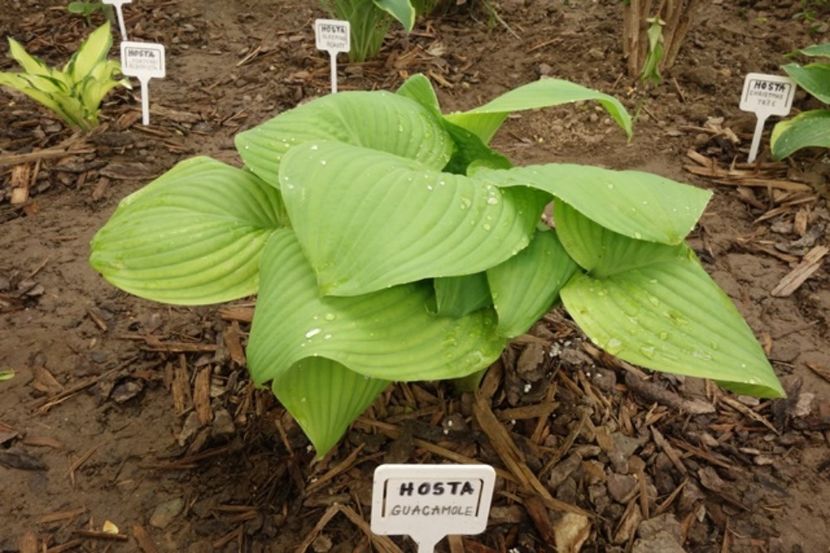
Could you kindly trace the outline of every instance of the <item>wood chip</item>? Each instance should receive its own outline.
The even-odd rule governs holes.
[[[801,285],[821,267],[823,259],[830,250],[827,246],[815,246],[805,255],[800,263],[791,272],[787,274],[771,292],[771,295],[777,297],[787,297],[797,290]]]
[[[141,550],[145,553],[159,553],[159,551],[152,539],[144,527],[140,525],[134,525],[132,528],[133,537]]]
[[[246,366],[246,359],[244,351],[241,344],[241,338],[242,334],[237,321],[232,321],[231,325],[226,328],[223,334],[223,340],[232,361],[238,366]]]
[[[193,400],[194,406],[200,422],[203,426],[209,424],[213,418],[213,414],[210,401],[210,387],[212,370],[211,366],[204,366],[198,373],[194,383]]]
[[[707,414],[714,413],[716,409],[711,403],[703,400],[691,400],[683,398],[674,392],[668,389],[660,387],[653,383],[638,377],[632,373],[626,373],[625,378],[625,382],[627,387],[638,395],[650,402],[656,402],[681,411],[694,415]]]
[[[33,177],[31,164],[21,164],[12,168],[10,180],[11,194],[10,201],[11,205],[19,205],[25,203],[29,198],[29,191]]]
[[[173,370],[173,379],[171,385],[174,406],[178,415],[184,414],[192,405],[192,397],[190,389],[189,376],[185,354],[180,354],[178,363]]]
[[[27,531],[18,539],[17,546],[19,553],[39,553],[37,534],[31,531]]]

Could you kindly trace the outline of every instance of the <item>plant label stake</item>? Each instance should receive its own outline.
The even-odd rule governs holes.
[[[142,116],[142,124],[146,126],[150,123],[149,106],[149,81],[153,78],[164,78],[166,74],[165,63],[165,49],[163,45],[158,43],[123,41],[121,45],[121,61],[122,71],[124,75],[138,78],[141,88]]]
[[[127,41],[128,39],[122,8],[123,4],[129,3],[133,0],[102,0],[103,3],[114,6],[116,13],[120,30],[122,41]]]
[[[447,535],[466,535],[482,533],[486,529],[495,481],[495,471],[490,465],[422,465],[389,464],[379,466],[374,473],[372,501],[371,530],[380,535],[408,535],[418,543],[418,553],[433,553],[436,544]]]
[[[745,79],[740,105],[740,110],[755,113],[757,120],[750,151],[747,163],[753,163],[757,156],[765,123],[769,116],[786,116],[790,113],[796,87],[794,83],[788,77],[755,73],[749,73]]]
[[[349,21],[322,19],[315,20],[315,28],[316,48],[319,50],[326,50],[330,55],[331,86],[332,94],[337,93],[337,54],[341,52],[349,53],[350,49],[350,25]]]

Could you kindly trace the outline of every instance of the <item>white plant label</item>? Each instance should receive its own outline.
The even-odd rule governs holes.
[[[794,82],[785,76],[751,73],[746,75],[740,105],[742,111],[752,112],[756,114],[757,121],[749,156],[748,162],[753,163],[757,156],[765,123],[769,116],[787,116],[790,112],[796,88]]]
[[[162,78],[166,77],[165,54],[165,49],[163,45],[158,43],[123,41],[121,45],[121,68],[124,75],[138,78],[141,86],[142,122],[145,126],[150,123],[149,104],[149,80],[155,78]]]
[[[122,8],[123,4],[131,3],[132,0],[102,0],[104,4],[106,4],[114,6],[117,16],[120,31],[123,42],[124,41],[128,40],[124,19],[123,12]]]
[[[486,529],[495,482],[495,471],[490,465],[422,465],[389,464],[379,466],[374,472],[371,524],[372,532],[383,535],[408,535],[417,542],[419,553],[432,553],[436,544],[447,535],[468,535],[481,533]]]
[[[350,25],[349,21],[334,20],[326,19],[317,19],[315,22],[315,29],[316,49],[328,51],[330,58],[331,84],[332,93],[337,93],[337,54],[341,52],[348,53],[350,50]]]

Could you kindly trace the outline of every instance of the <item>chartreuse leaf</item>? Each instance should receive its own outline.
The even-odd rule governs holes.
[[[80,82],[93,71],[96,65],[105,60],[112,44],[112,38],[110,24],[108,20],[88,36],[81,44],[64,68],[64,73],[69,74],[74,82]]]
[[[632,238],[674,245],[679,244],[695,225],[711,196],[711,192],[686,185],[653,174],[636,171],[617,171],[588,166],[568,164],[550,164],[501,170],[480,169],[473,174],[476,178],[500,187],[527,186],[542,190],[567,203],[593,221],[613,231]]]
[[[434,316],[428,308],[434,300],[430,283],[412,283],[354,297],[323,297],[318,290],[313,270],[307,261],[293,232],[286,228],[274,232],[262,256],[260,291],[247,352],[252,377],[258,385],[271,379],[279,383],[286,373],[297,369],[297,362],[310,358],[326,358],[341,364],[348,369],[368,377],[393,381],[429,380],[461,377],[486,367],[498,357],[506,342],[495,334],[496,318],[492,310],[484,309],[457,319]]]
[[[580,266],[594,276],[603,277],[651,264],[657,261],[675,258],[686,246],[682,244],[674,246],[639,240],[633,240],[599,225],[595,223],[564,202],[559,201],[554,203],[554,215],[558,236],[566,251]]]
[[[399,88],[395,94],[411,99],[429,110],[437,116],[441,116],[440,105],[433,86],[429,80],[425,75],[419,73],[410,76]]]
[[[51,85],[55,89],[44,89],[44,92],[51,92],[68,91],[71,86],[71,79],[62,73],[48,66],[41,60],[27,53],[24,47],[13,38],[9,37],[9,52],[11,56],[23,69],[27,75],[44,77],[49,77]]]
[[[798,52],[802,54],[807,56],[818,57],[830,57],[830,42],[826,43],[813,45],[799,50]]]
[[[466,112],[446,115],[449,121],[474,133],[486,144],[490,141],[511,112],[550,107],[585,100],[593,100],[598,102],[630,137],[632,133],[632,124],[631,117],[620,102],[614,97],[565,80],[544,78],[538,81],[513,89],[484,105]]]
[[[554,304],[561,288],[579,268],[566,253],[553,230],[539,230],[528,247],[503,263],[489,269],[486,273],[494,304],[499,318],[498,333],[511,339],[524,333]]]
[[[205,157],[198,157],[180,163],[147,186],[122,200],[113,216],[92,240],[90,264],[112,284],[134,295],[162,302],[178,304],[208,304],[231,300],[250,295],[257,291],[259,280],[258,268],[261,251],[271,232],[287,223],[279,192],[250,173]]]
[[[412,31],[415,23],[416,12],[410,0],[373,0],[374,4],[379,8],[387,12],[400,22],[407,32]]]
[[[272,382],[271,388],[282,404],[296,420],[311,441],[320,457],[333,448],[354,420],[367,409],[388,385],[388,381],[367,377],[351,371],[339,363],[320,357],[310,357],[297,362],[292,369],[282,374]]]
[[[258,126],[237,135],[234,141],[242,159],[251,170],[272,186],[279,187],[279,167],[282,156],[294,146],[312,141],[337,141],[381,151],[416,160],[433,169],[442,169],[449,160],[453,150],[452,141],[432,112],[410,99],[386,92],[345,92],[323,97],[284,113]]]
[[[786,64],[782,68],[798,85],[820,101],[826,104],[830,104],[830,64],[826,63],[815,63],[804,66],[797,64]]]
[[[771,135],[770,144],[773,157],[777,160],[783,159],[800,149],[808,147],[819,147],[830,148],[830,109],[806,111],[791,119],[778,122],[775,126]]]
[[[293,228],[316,274],[323,295],[356,295],[426,278],[464,275],[482,271],[509,258],[528,244],[548,196],[525,188],[504,191],[465,176],[442,173],[416,161],[373,150],[333,142],[305,143],[292,149],[284,156],[280,170],[281,187]]]
[[[0,72],[0,85],[11,88],[25,94],[42,105],[55,112],[60,113],[60,106],[51,95],[33,86],[29,76],[24,74]]]
[[[430,81],[423,74],[416,74],[407,79],[396,94],[412,99],[433,113],[440,121],[445,130],[451,138],[455,147],[451,159],[443,169],[447,172],[465,175],[470,164],[475,162],[483,166],[499,169],[507,169],[513,166],[507,158],[485,145],[477,135],[470,131],[449,121],[441,115],[439,102]]]
[[[491,298],[486,276],[483,272],[477,274],[454,277],[435,278],[434,284],[436,299],[437,314],[441,316],[454,317],[461,317],[485,307],[490,307],[493,303]]]
[[[690,250],[686,249],[677,256],[602,278],[578,273],[564,286],[560,293],[568,312],[592,341],[610,353],[624,360],[655,370],[717,380],[725,387],[737,392],[765,397],[782,397],[784,393],[762,349],[748,326],[730,300],[705,271]]]

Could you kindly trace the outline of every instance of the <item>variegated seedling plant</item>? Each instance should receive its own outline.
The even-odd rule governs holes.
[[[90,130],[98,125],[101,101],[112,89],[119,86],[130,88],[128,80],[120,78],[120,62],[107,58],[112,42],[110,25],[108,21],[89,35],[62,69],[50,67],[37,58],[28,54],[22,45],[9,37],[10,54],[19,64],[24,72],[0,72],[0,85],[19,91],[52,111],[69,125],[84,130]]]
[[[267,384],[300,424],[321,456],[332,448],[355,420],[392,381],[459,379],[481,372],[496,360],[510,339],[523,334],[559,300],[592,342],[619,358],[655,370],[715,379],[728,389],[764,397],[779,397],[784,393],[760,345],[732,302],[711,279],[684,240],[704,210],[711,193],[648,173],[557,163],[517,167],[487,145],[511,112],[587,100],[598,101],[630,137],[631,118],[617,99],[563,80],[545,79],[517,88],[474,110],[444,116],[428,79],[416,74],[396,92],[348,92],[315,99],[236,136],[236,146],[245,165],[240,169],[206,157],[191,158],[125,199],[92,241],[91,264],[112,284],[139,297],[178,305],[214,304],[258,294],[247,351],[248,367],[256,384]],[[552,202],[555,228],[541,223],[543,210]]]

